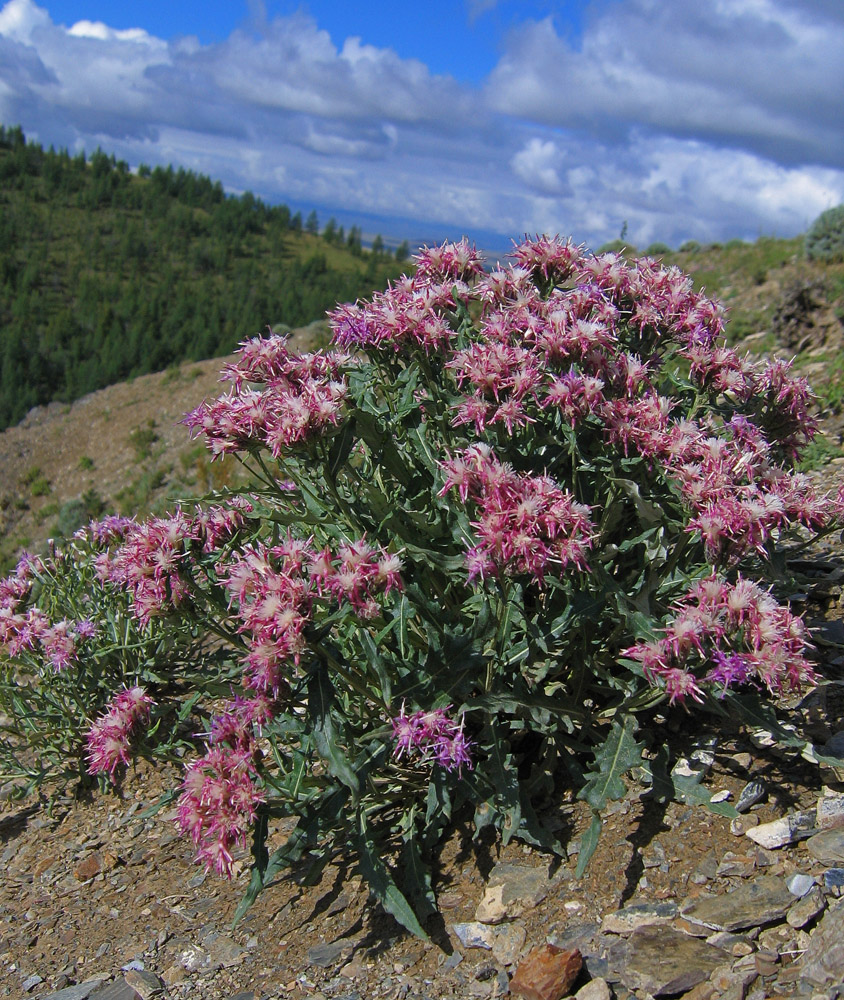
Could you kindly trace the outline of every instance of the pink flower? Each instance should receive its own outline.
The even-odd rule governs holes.
[[[209,748],[203,758],[187,767],[178,806],[177,824],[182,831],[190,836],[197,848],[197,860],[205,865],[206,869],[214,868],[217,872],[230,878],[232,873],[234,848],[245,846],[248,833],[257,815],[257,808],[266,799],[255,783],[257,775],[253,751],[218,744]]]
[[[805,685],[814,683],[814,671],[803,654],[806,644],[806,630],[802,621],[755,583],[738,575],[734,584],[712,575],[699,582],[677,603],[675,616],[667,624],[662,638],[628,648],[621,654],[641,663],[646,677],[651,684],[664,686],[672,701],[683,701],[687,696],[699,701],[703,684],[720,687],[723,691],[732,686],[757,682],[773,693],[783,690],[798,691]]]
[[[458,725],[447,714],[450,707],[429,711],[420,710],[408,717],[403,705],[399,715],[392,720],[393,731],[395,742],[394,755],[398,760],[405,756],[412,757],[420,763],[434,761],[447,770],[461,772],[464,765],[472,769],[470,750],[472,745],[464,736],[464,716]]]
[[[116,769],[121,764],[128,765],[130,761],[129,739],[141,724],[149,721],[151,708],[155,704],[142,687],[137,686],[120,691],[112,700],[104,713],[91,726],[87,735],[89,767],[89,774],[107,773],[110,780],[114,783]]]
[[[540,586],[552,563],[564,568],[571,565],[580,570],[587,569],[586,552],[593,542],[594,528],[587,508],[575,502],[571,494],[546,477],[517,476],[505,463],[499,462],[488,448],[475,446],[441,465],[447,477],[443,492],[457,486],[461,494],[476,507],[478,518],[473,523],[479,542],[468,550],[467,559],[470,580],[477,576],[482,579],[493,567],[511,574],[529,574]]]

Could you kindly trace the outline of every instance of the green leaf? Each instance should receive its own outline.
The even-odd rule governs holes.
[[[308,685],[308,697],[307,712],[311,727],[311,732],[318,751],[327,763],[330,773],[350,789],[355,801],[360,793],[360,784],[357,774],[340,746],[340,737],[331,715],[331,709],[335,699],[335,694],[325,662],[321,662],[310,674]]]
[[[179,793],[178,789],[170,789],[162,794],[155,803],[142,812],[137,814],[137,819],[145,819],[156,815],[160,810],[168,805],[178,797]]]
[[[565,850],[553,832],[543,825],[537,817],[525,788],[521,785],[520,789],[521,797],[521,821],[518,833],[519,838],[533,845],[561,856],[565,856]]]
[[[585,723],[589,717],[586,711],[574,707],[571,703],[555,699],[539,694],[532,694],[525,692],[500,693],[490,692],[472,698],[460,707],[459,712],[487,711],[492,712],[505,712],[513,716],[529,715],[536,720],[545,712],[558,719],[577,720]]]
[[[501,727],[492,720],[485,728],[480,739],[481,744],[487,752],[486,760],[477,766],[489,780],[494,791],[492,798],[496,808],[503,818],[501,829],[503,846],[506,846],[518,830],[522,820],[519,782],[517,770],[512,761],[512,755],[506,752],[504,748],[509,748],[509,742],[501,731]]]
[[[577,796],[586,800],[595,812],[600,812],[609,799],[622,799],[626,792],[621,776],[632,768],[641,764],[643,744],[637,743],[633,737],[638,723],[631,714],[615,719],[605,742],[594,754],[597,770],[591,769],[586,783]]]
[[[432,879],[430,867],[423,860],[419,842],[415,836],[409,836],[404,842],[401,855],[402,872],[403,880],[409,890],[415,912],[424,920],[437,912],[436,901],[432,886]]]
[[[652,781],[651,788],[648,794],[650,800],[661,804],[669,803],[675,796],[674,784],[669,772],[669,751],[667,746],[663,745],[658,748],[654,758],[648,761],[643,761],[643,768],[650,774]]]
[[[408,487],[412,481],[413,475],[406,465],[396,445],[392,433],[380,422],[375,414],[359,409],[356,414],[358,429],[369,448],[374,461],[389,472],[402,486]]]
[[[369,662],[376,674],[381,688],[381,692],[385,704],[389,704],[391,700],[392,683],[385,662],[378,649],[380,642],[376,643],[366,628],[359,630],[358,634]],[[391,624],[386,631],[392,629],[395,625]],[[384,639],[383,631],[378,640]]]
[[[416,915],[381,858],[380,853],[370,834],[364,813],[359,810],[357,816],[357,830],[353,836],[353,842],[357,852],[359,867],[371,890],[387,912],[391,914],[398,922],[414,935],[424,940],[429,940]]]
[[[590,825],[581,837],[580,851],[578,857],[578,861],[575,873],[575,878],[580,878],[583,874],[594,853],[599,841],[602,828],[602,823],[600,814],[593,812],[593,816]]]
[[[705,805],[711,812],[730,818],[735,818],[738,814],[734,806],[727,802],[711,802],[711,793],[691,776],[673,775],[672,779],[676,799],[691,804]]]
[[[356,426],[355,419],[351,418],[344,425],[339,434],[334,437],[329,454],[326,473],[331,480],[335,481],[338,473],[347,460],[356,440]]]
[[[250,882],[236,909],[233,919],[233,927],[237,924],[261,892],[265,885],[264,876],[268,861],[268,854],[266,848],[266,842],[268,826],[266,812],[260,811],[254,826],[252,842],[252,849],[253,863],[251,871]]]

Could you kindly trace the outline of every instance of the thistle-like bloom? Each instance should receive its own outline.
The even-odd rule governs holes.
[[[339,424],[343,417],[347,388],[341,372],[350,359],[342,352],[298,355],[287,350],[284,337],[272,335],[268,338],[255,338],[242,343],[239,361],[224,368],[223,378],[233,383],[232,391],[212,401],[206,401],[185,416],[183,422],[194,436],[202,434],[214,457],[258,447],[267,447],[276,458],[284,451]]]
[[[187,597],[188,587],[179,570],[188,557],[190,542],[197,538],[197,529],[179,512],[168,518],[154,518],[134,527],[124,536],[123,543],[110,562],[104,564],[109,580],[124,587],[132,594],[135,615],[146,625],[151,618],[169,613]]]
[[[197,848],[197,861],[227,877],[232,875],[233,858],[232,851],[238,846],[245,846],[247,836],[256,817],[258,805],[266,799],[255,783],[257,773],[253,749],[237,749],[227,745],[215,745],[199,760],[188,766],[179,799],[177,824],[181,830],[189,835]]]
[[[421,763],[433,761],[448,770],[461,773],[464,766],[473,768],[470,752],[472,744],[466,739],[464,732],[465,716],[457,723],[447,715],[451,706],[430,711],[420,710],[410,716],[406,716],[403,704],[400,714],[391,720],[395,742],[394,755],[398,760],[405,756]]]
[[[107,773],[111,781],[115,782],[115,773],[119,765],[128,765],[130,761],[130,740],[140,725],[149,721],[150,712],[154,702],[140,685],[121,691],[114,697],[104,713],[92,724],[87,736],[89,766],[87,771],[91,774]]]
[[[713,575],[700,581],[677,603],[675,615],[666,626],[662,637],[630,647],[621,654],[640,662],[650,684],[664,687],[672,703],[689,697],[701,701],[703,686],[708,686],[723,695],[727,689],[749,683],[763,686],[771,692],[798,691],[815,681],[814,669],[802,653],[808,642],[804,623],[754,582],[740,576],[732,584]]]
[[[529,574],[540,586],[553,564],[565,568],[571,565],[580,570],[587,569],[586,556],[595,535],[588,508],[576,502],[570,493],[562,489],[547,476],[519,476],[505,463],[501,463],[487,447],[478,445],[441,464],[446,479],[441,495],[456,487],[461,497],[471,501],[477,508],[478,518],[473,523],[479,543],[466,553],[470,580],[477,576],[482,578],[495,568],[512,575]]]

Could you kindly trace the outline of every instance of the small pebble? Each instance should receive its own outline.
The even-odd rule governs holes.
[[[757,778],[747,783],[740,792],[735,808],[740,813],[745,812],[762,799],[766,795],[767,789],[765,783]]]
[[[787,880],[787,886],[792,895],[801,898],[811,891],[815,884],[814,877],[801,873],[797,873]]]

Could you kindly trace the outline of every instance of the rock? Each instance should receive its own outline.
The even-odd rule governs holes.
[[[40,1000],[87,1000],[103,983],[103,978],[96,978],[83,983],[67,987],[56,992],[41,995]]]
[[[753,874],[756,866],[753,859],[746,855],[737,855],[732,852],[727,852],[717,869],[715,874],[720,877],[727,877],[732,876],[747,877]]]
[[[764,876],[722,895],[703,895],[686,901],[681,907],[681,914],[691,921],[713,929],[731,931],[760,926],[783,918],[795,900],[782,880],[774,876]]]
[[[638,927],[645,925],[668,923],[679,915],[678,904],[670,902],[632,904],[604,917],[601,927],[602,932],[623,935],[630,934]]]
[[[41,976],[37,974],[33,974],[26,978],[21,985],[24,992],[31,992],[37,986],[43,982],[43,980]]]
[[[139,996],[138,992],[129,985],[123,977],[121,977],[103,988],[92,995],[91,1000],[138,1000]]]
[[[743,813],[750,809],[750,807],[763,799],[767,793],[767,788],[764,782],[757,779],[749,781],[742,789],[735,806],[737,812]]]
[[[125,983],[143,1000],[149,1000],[160,995],[163,991],[163,983],[154,973],[144,970],[133,969],[126,972],[124,976]]]
[[[575,993],[575,1000],[611,1000],[611,993],[608,983],[603,978],[597,978],[592,980]]]
[[[801,928],[808,924],[824,910],[826,903],[820,888],[815,887],[812,891],[799,900],[790,908],[786,917],[787,923],[793,928]]]
[[[750,944],[745,936],[729,932],[722,931],[706,937],[706,942],[728,952],[735,957],[741,957],[750,954],[754,951],[754,947]]]
[[[515,964],[520,956],[526,940],[526,928],[519,923],[511,923],[496,929],[492,945],[493,955],[502,966],[509,966]]]
[[[214,968],[229,968],[240,963],[246,954],[246,950],[225,934],[213,934],[206,937],[203,942],[208,951],[210,964]]]
[[[80,881],[87,881],[99,874],[103,868],[103,860],[101,856],[98,852],[94,852],[86,857],[75,866],[73,870],[73,874],[76,879]]]
[[[698,984],[688,992],[683,995],[683,1000],[712,1000],[716,992],[715,987],[707,981]]]
[[[465,948],[480,948],[491,950],[495,939],[495,930],[488,925],[477,921],[453,924],[452,929]]]
[[[175,953],[175,964],[186,972],[191,973],[206,969],[210,964],[210,959],[208,953],[197,945],[183,939],[178,939],[173,942]]]
[[[796,873],[788,879],[786,883],[788,889],[796,898],[801,898],[811,891],[815,884],[815,880],[812,876],[801,873]]]
[[[844,826],[844,795],[835,794],[833,795],[825,795],[818,799],[816,807],[816,826],[822,830],[836,828]]]
[[[450,971],[456,968],[464,960],[462,953],[455,951],[442,962],[441,968],[444,970]]]
[[[824,883],[827,888],[839,888],[844,887],[844,868],[836,867],[827,869],[824,873]]]
[[[509,985],[511,994],[522,997],[526,1000],[559,1000],[568,994],[582,967],[581,953],[576,949],[567,951],[550,944],[544,944],[533,949],[519,965]]]
[[[475,919],[483,923],[496,924],[508,919],[514,919],[540,903],[560,878],[552,879],[547,869],[522,865],[499,863],[491,872],[483,899],[476,909]]]
[[[307,964],[325,969],[330,968],[339,963],[345,952],[349,954],[352,947],[346,942],[335,941],[316,945],[310,948],[307,953]]]
[[[710,973],[709,980],[721,996],[735,989],[743,996],[743,991],[758,975],[756,967],[756,956],[747,956],[751,964],[745,965],[738,963],[717,967]]]
[[[803,978],[819,986],[836,986],[844,982],[844,901],[839,901],[836,906],[826,912],[811,936],[808,947],[802,957],[801,966]]]
[[[775,821],[750,828],[746,832],[746,836],[762,846],[769,849],[780,847],[810,836],[816,829],[816,813],[812,811],[802,811],[788,814]]]
[[[810,837],[806,842],[806,846],[810,854],[824,864],[832,867],[844,861],[844,828],[836,828],[825,830]]]
[[[707,979],[714,968],[724,963],[729,957],[726,952],[703,941],[664,926],[642,926],[630,935],[626,960],[618,970],[622,982],[630,989],[648,991],[653,997],[668,996],[686,992]]]
[[[730,824],[730,831],[735,836],[743,836],[751,827],[755,827],[759,825],[759,817],[755,814],[745,814],[732,818]]]

